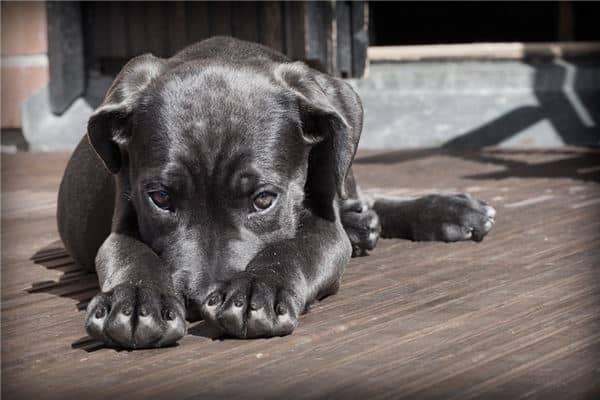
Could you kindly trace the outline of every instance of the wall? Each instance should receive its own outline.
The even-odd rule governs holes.
[[[1,77],[2,88],[1,103],[1,128],[21,128],[21,116],[20,107],[23,100],[47,84],[48,78],[46,8],[45,2],[1,2]]]

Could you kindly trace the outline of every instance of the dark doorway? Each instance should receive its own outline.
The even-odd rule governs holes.
[[[600,10],[600,3],[587,2],[397,2],[370,2],[370,45],[380,46],[387,45],[469,43],[474,42],[547,42],[571,40],[583,41],[600,39],[600,31],[597,27]]]

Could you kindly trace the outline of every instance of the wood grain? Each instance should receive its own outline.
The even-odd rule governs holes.
[[[546,151],[490,149],[468,153],[431,151],[361,152],[354,163],[355,174],[367,194],[407,195],[437,191],[468,191],[496,206],[498,213],[496,227],[482,243],[451,244],[382,240],[370,256],[351,260],[338,295],[325,299],[303,318],[292,336],[262,340],[215,340],[217,333],[202,323],[194,324],[177,347],[131,352],[109,350],[86,338],[83,328],[84,307],[97,290],[96,278],[75,266],[58,241],[55,220],[56,192],[68,154],[19,154],[2,156],[2,398],[141,398],[288,398],[467,399],[471,398],[526,399],[591,399],[600,397],[600,152],[570,148]]]

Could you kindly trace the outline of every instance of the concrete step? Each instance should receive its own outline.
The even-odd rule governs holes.
[[[444,146],[461,147],[479,147],[487,145],[538,147],[553,147],[565,145],[577,145],[596,146],[600,144],[600,59],[581,59],[576,61],[563,59],[532,61],[464,61],[460,62],[434,61],[371,64],[367,77],[361,80],[352,80],[352,84],[361,96],[365,111],[365,125],[361,142],[361,148],[411,148]]]

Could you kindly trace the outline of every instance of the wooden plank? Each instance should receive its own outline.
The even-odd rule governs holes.
[[[357,1],[351,3],[352,36],[352,76],[358,78],[363,76],[368,62],[367,51],[369,43],[368,30],[368,2]]]
[[[167,34],[168,38],[167,41],[168,47],[167,54],[170,56],[182,49],[188,44],[187,20],[186,11],[186,3],[179,1],[170,3],[166,6],[167,20]]]
[[[187,31],[187,36],[189,43],[200,41],[208,37],[210,29],[209,22],[208,6],[206,2],[199,1],[197,2],[186,2],[185,5],[186,9]]]
[[[78,2],[51,2],[47,3],[48,35],[49,87],[49,101],[51,111],[55,114],[60,115],[71,105],[73,101],[83,94],[85,86],[84,55],[81,6]]]
[[[129,46],[128,51],[131,57],[143,54],[149,51],[148,38],[145,31],[145,4],[142,2],[125,2],[126,13],[128,42]]]
[[[258,2],[259,14],[259,39],[261,43],[278,51],[285,52],[284,46],[285,42],[283,20],[283,7],[280,2],[272,1]]]
[[[337,53],[335,49],[334,38],[334,21],[335,15],[334,4],[330,2],[307,2],[305,6],[305,20],[306,28],[305,35],[306,39],[305,46],[305,54],[304,59],[310,66],[319,70],[333,75],[337,75]]]
[[[249,40],[247,41],[257,42],[259,38],[258,33],[258,3],[251,1],[236,1],[231,3],[231,13],[232,35],[243,40]]]
[[[86,64],[86,68],[100,71],[100,59],[107,56],[109,43],[106,39],[109,36],[107,24],[102,22],[102,19],[107,17],[107,8],[100,3],[95,2],[81,3],[82,15],[83,20],[82,23],[85,28],[84,41],[85,39],[84,49]]]
[[[337,67],[338,75],[344,78],[348,78],[352,76],[352,41],[351,6],[349,2],[345,1],[338,1],[336,4],[336,31],[337,43],[336,47],[337,53]]]
[[[100,23],[104,23],[108,25],[109,38],[104,38],[110,42],[110,56],[118,58],[125,59],[130,56],[129,50],[130,46],[129,42],[129,38],[127,34],[126,6],[124,3],[116,2],[109,2],[103,6],[108,8],[108,21],[97,21]],[[102,38],[97,38],[97,40],[102,40]]]
[[[304,16],[305,12],[306,3],[302,2],[282,2],[284,20],[285,38],[285,51],[288,56],[294,60],[301,60],[305,58],[306,52],[306,40],[305,35],[306,29]]]
[[[600,318],[596,308],[600,301],[600,279],[596,261],[600,255],[600,219],[593,201],[590,206],[572,207],[572,202],[584,203],[600,198],[600,177],[595,171],[599,152],[567,148],[553,151],[487,149],[480,152],[361,152],[354,164],[355,173],[366,192],[424,193],[436,189],[470,190],[494,204],[498,211],[496,227],[482,243],[451,244],[382,240],[371,256],[351,260],[345,272],[340,292],[317,305],[304,317],[293,335],[265,340],[212,340],[217,334],[202,322],[194,325],[176,348],[117,353],[85,338],[82,309],[96,290],[95,277],[78,270],[60,250],[54,217],[55,193],[68,155],[23,153],[2,156],[2,345],[3,397],[59,399],[78,397],[94,398],[290,398],[294,399],[333,398],[596,398],[600,388],[597,382]],[[39,290],[29,294],[25,289],[33,285]]]
[[[144,33],[146,36],[146,46],[147,50],[156,56],[161,57],[166,57],[170,56],[169,51],[169,47],[167,41],[168,36],[167,31],[168,27],[166,17],[165,19],[166,9],[169,5],[156,1],[151,1],[144,4],[144,26],[145,28]]]
[[[211,36],[224,35],[230,36],[232,33],[232,17],[231,2],[225,1],[221,2],[208,2],[210,34]]]
[[[587,57],[600,54],[600,42],[577,42],[549,43],[483,43],[461,44],[427,45],[393,46],[373,46],[368,48],[368,57],[370,61],[377,62],[431,60],[474,59],[496,59],[519,60],[534,57]]]

